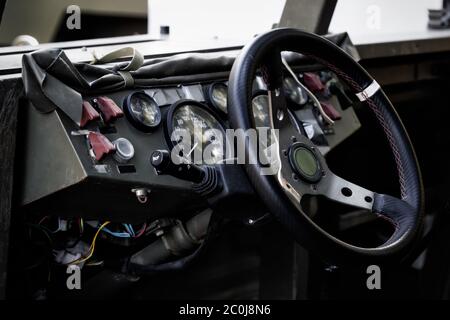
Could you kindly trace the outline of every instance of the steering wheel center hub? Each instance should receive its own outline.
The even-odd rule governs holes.
[[[301,179],[307,182],[313,183],[317,183],[321,179],[322,175],[322,169],[318,158],[315,151],[310,147],[306,145],[301,143],[297,143],[292,146],[289,151],[289,158],[290,164],[294,172],[299,175]]]

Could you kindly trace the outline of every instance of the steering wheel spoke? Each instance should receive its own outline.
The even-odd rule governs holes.
[[[329,170],[324,176],[322,180],[317,186],[314,194],[318,195],[322,195],[331,200],[347,205],[362,209],[372,210],[373,206],[375,193],[367,189],[350,182],[334,174]]]
[[[358,208],[370,210],[372,209],[374,197],[374,192],[366,189],[348,181],[336,175],[330,171],[322,154],[308,138],[302,135],[296,126],[294,120],[289,115],[282,86],[269,91],[271,119],[271,127],[278,131],[278,151],[280,158],[280,166],[277,178],[279,183],[290,197],[299,201],[304,194],[317,195],[322,195],[331,200]],[[315,168],[304,166],[308,161],[316,164]],[[303,154],[298,155],[299,151]]]

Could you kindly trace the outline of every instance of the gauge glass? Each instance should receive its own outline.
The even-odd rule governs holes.
[[[176,108],[173,114],[172,121],[173,134],[171,138],[174,143],[181,143],[186,133],[189,137],[191,141],[184,141],[183,156],[189,158],[190,161],[201,164],[215,164],[224,160],[225,142],[225,133],[223,127],[213,115],[203,108],[192,104],[186,104]],[[200,155],[201,159],[196,158]],[[184,149],[189,148],[189,150]]]
[[[161,112],[155,100],[146,94],[142,93],[136,93],[131,96],[129,104],[129,111],[132,117],[136,120],[143,125],[147,127],[155,127],[160,123],[161,119]]]
[[[228,89],[226,85],[222,83],[218,83],[213,85],[211,92],[211,100],[215,107],[219,109],[223,113],[227,114],[227,99]]]
[[[255,96],[252,100],[252,106],[255,128],[265,128],[270,129],[269,101],[269,98],[267,94],[262,94]],[[272,143],[272,137],[269,133],[267,137],[267,142],[265,142],[260,138],[259,140],[264,148],[269,147]]]
[[[303,105],[307,103],[308,99],[308,97],[304,89],[299,86],[297,82],[291,77],[286,77],[283,81],[283,87],[288,98],[293,102],[298,105]]]
[[[255,125],[255,127],[270,127],[269,106],[269,99],[268,95],[264,94],[260,94],[253,98],[252,102],[252,106]]]

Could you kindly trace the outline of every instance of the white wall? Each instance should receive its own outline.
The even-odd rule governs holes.
[[[159,36],[160,25],[171,25],[171,38],[187,40],[219,38],[227,39],[248,40],[255,34],[271,29],[272,24],[279,21],[286,0],[149,0],[149,30],[152,35]],[[366,36],[388,34],[404,34],[413,35],[417,31],[425,32],[427,28],[428,13],[427,8],[442,8],[442,0],[339,0],[330,29],[335,32],[348,31],[356,42],[364,42]]]
[[[280,19],[285,0],[149,0],[149,30],[152,35],[159,37],[160,25],[170,25],[171,29],[170,31],[172,39],[182,39],[187,41],[193,37],[207,39],[219,38],[224,39],[249,39],[254,35],[262,31],[271,29],[273,23],[277,23]]]
[[[442,8],[443,0],[338,0],[338,4],[329,30],[337,32],[348,31],[352,36],[362,40],[362,36],[376,34],[412,34],[416,32],[423,32],[427,29],[428,15],[428,9],[435,9]]]

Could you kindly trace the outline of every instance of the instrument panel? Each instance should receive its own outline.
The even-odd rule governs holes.
[[[205,205],[204,201],[192,188],[192,184],[169,175],[158,175],[150,163],[151,154],[154,150],[180,148],[180,155],[195,163],[197,153],[203,150],[209,150],[198,165],[221,163],[226,157],[227,142],[223,140],[229,127],[227,117],[227,80],[159,87],[137,90],[126,90],[101,96],[84,96],[82,128],[78,126],[60,110],[47,114],[41,114],[32,107],[27,108],[27,130],[25,137],[24,177],[21,203],[37,212],[48,210],[75,216],[82,214],[92,218],[121,216],[130,211],[137,218],[150,215],[155,217],[178,211],[180,207],[187,209]],[[345,89],[331,72],[318,71],[297,74],[301,84],[290,76],[284,79],[283,84],[292,118],[297,122],[298,126],[318,147],[325,154],[355,132],[360,126],[350,99],[346,96]],[[261,77],[256,77],[253,86],[252,108],[256,127],[268,127],[269,122],[267,89]],[[91,212],[84,213],[88,201]],[[333,118],[334,124],[329,124],[325,118]]]

